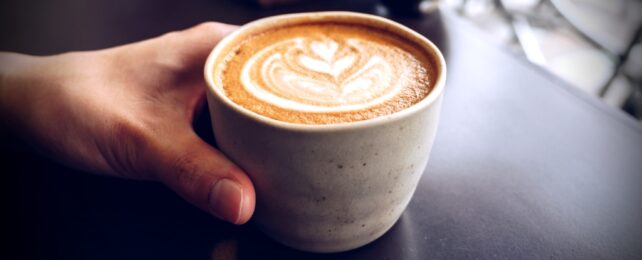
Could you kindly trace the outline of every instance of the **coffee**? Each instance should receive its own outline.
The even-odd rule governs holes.
[[[437,72],[435,58],[416,43],[390,31],[365,24],[335,21],[301,22],[259,31],[238,41],[218,67],[223,89],[226,96],[235,103],[255,113],[281,121],[308,124],[330,124],[366,120],[394,113],[416,104],[427,96],[435,82]]]

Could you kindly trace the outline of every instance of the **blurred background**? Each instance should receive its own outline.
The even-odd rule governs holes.
[[[636,0],[457,0],[442,0],[442,7],[452,10],[482,30],[497,43],[522,56],[572,85],[600,99],[609,105],[623,110],[640,121],[642,113],[642,45],[640,31],[642,20],[642,1]]]

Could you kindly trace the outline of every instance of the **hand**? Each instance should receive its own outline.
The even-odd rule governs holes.
[[[153,39],[99,51],[69,53],[45,57],[37,57],[11,53],[0,53],[0,117],[6,127],[20,135],[44,153],[72,167],[96,173],[134,179],[156,180],[162,182],[194,205],[220,218],[241,225],[249,220],[255,208],[255,193],[251,182],[245,173],[218,151],[200,139],[193,130],[192,123],[196,111],[205,104],[205,83],[203,77],[204,62],[211,49],[227,34],[237,27],[229,25],[209,22],[183,31],[169,33]]]

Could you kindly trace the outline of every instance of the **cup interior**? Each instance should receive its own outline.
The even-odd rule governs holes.
[[[248,23],[223,39],[211,52],[206,62],[204,74],[209,90],[217,101],[243,115],[261,123],[280,128],[304,131],[316,131],[339,130],[366,127],[382,124],[386,122],[397,120],[410,115],[428,107],[442,94],[446,79],[446,65],[442,53],[431,41],[418,33],[396,22],[377,16],[351,12],[315,12],[311,13],[304,13],[280,15],[261,19]],[[333,22],[353,24],[367,26],[393,33],[405,39],[412,42],[426,52],[430,58],[436,71],[437,78],[428,95],[424,99],[412,106],[388,115],[360,121],[318,125],[284,122],[261,115],[247,109],[235,103],[226,96],[222,87],[222,70],[217,69],[218,64],[223,63],[228,54],[240,43],[247,38],[274,28],[289,25],[287,26],[312,22]]]

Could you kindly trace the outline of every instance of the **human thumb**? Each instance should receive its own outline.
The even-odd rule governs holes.
[[[176,192],[187,201],[219,218],[238,225],[247,222],[253,213],[255,205],[255,191],[250,179],[242,170],[229,160],[220,152],[207,144],[194,133],[190,132],[185,134],[181,137],[174,136],[171,147],[166,147],[162,160],[158,165],[161,181]]]

